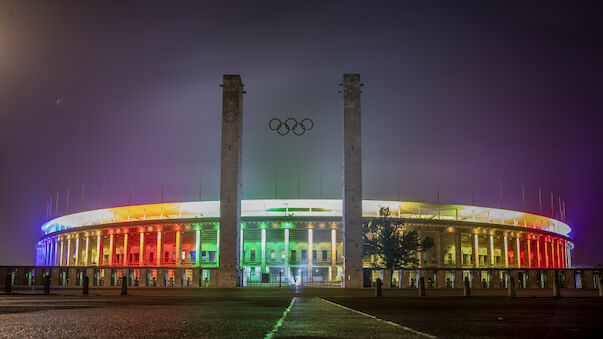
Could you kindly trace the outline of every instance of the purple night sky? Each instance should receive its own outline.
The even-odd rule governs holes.
[[[18,1],[0,1],[0,212],[0,264],[34,264],[34,244],[39,238],[49,196],[59,194],[59,214],[66,213],[66,189],[70,189],[69,213],[81,209],[81,185],[85,184],[85,209],[101,207],[101,185],[106,178],[105,206],[127,205],[129,180],[133,183],[133,203],[160,202],[163,176],[166,201],[187,201],[201,199],[216,200],[219,196],[221,74],[241,74],[247,92],[244,105],[243,198],[274,198],[274,172],[278,169],[278,198],[298,198],[297,179],[300,172],[302,198],[320,198],[320,175],[322,167],[324,198],[341,198],[341,94],[337,93],[343,73],[360,73],[363,84],[363,182],[365,199],[396,199],[396,169],[400,170],[401,200],[435,202],[438,182],[441,202],[470,204],[473,181],[476,205],[499,206],[498,177],[503,179],[503,208],[522,209],[521,184],[526,184],[527,211],[538,212],[538,186],[543,187],[544,214],[550,214],[550,191],[566,201],[568,221],[575,242],[574,263],[582,266],[603,263],[603,163],[602,158],[603,62],[603,5],[599,2],[534,3],[514,2],[366,2],[240,2],[144,2]],[[316,126],[303,137],[278,137],[266,127],[269,118],[312,117]]]

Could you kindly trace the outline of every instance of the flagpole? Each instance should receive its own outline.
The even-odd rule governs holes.
[[[540,187],[538,187],[539,201],[539,213],[541,216],[543,212],[542,205],[542,192]]]
[[[161,192],[161,203],[165,202],[164,201],[164,175],[162,172],[162,176],[161,183],[162,181]]]
[[[554,209],[554,197],[553,192],[550,193],[551,207],[551,217],[554,218],[555,218]]]
[[[397,189],[397,200],[399,203],[400,199],[400,185],[399,172],[399,168],[397,168],[396,173]]]
[[[66,196],[66,213],[64,214],[68,214],[69,212],[69,199],[70,191],[68,186]]]
[[[525,193],[525,188],[523,183],[521,184],[522,194],[522,202],[524,211],[526,210]]]
[[[101,199],[102,201],[102,208],[104,208],[105,191],[106,179],[103,180],[102,193]]]
[[[502,180],[499,176],[499,206],[502,210]]]

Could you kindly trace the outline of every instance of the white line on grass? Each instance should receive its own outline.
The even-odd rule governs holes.
[[[381,319],[369,314],[358,311],[339,304],[330,301],[322,298],[318,298],[328,303],[353,312],[373,319],[379,321],[386,323],[390,325],[395,326],[412,333],[417,335],[422,336],[429,338],[437,338],[437,337],[430,334],[418,331],[402,325],[386,320]]]
[[[295,297],[294,297],[288,307],[283,313],[282,317],[278,320],[272,330],[266,334],[265,339],[271,339],[278,330],[278,329],[282,324],[287,315],[290,311],[294,303],[295,299]]]

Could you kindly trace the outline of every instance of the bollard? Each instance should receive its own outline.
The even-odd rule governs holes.
[[[553,297],[560,297],[560,284],[559,280],[557,276],[555,276],[555,277],[553,280]]]
[[[50,292],[51,278],[48,274],[44,279],[44,294],[48,295]]]
[[[510,277],[509,279],[508,288],[508,297],[513,298],[516,296],[515,289],[515,281],[514,277]]]
[[[424,277],[420,277],[419,282],[419,286],[418,290],[419,292],[419,296],[424,297],[425,295],[425,282]]]
[[[469,278],[467,277],[465,277],[464,282],[464,296],[470,296],[470,289]]]
[[[122,296],[126,296],[127,294],[127,277],[123,277],[122,280],[121,290],[121,294]]]
[[[89,293],[89,277],[87,276],[85,276],[83,280],[83,295],[88,295]]]
[[[600,276],[598,280],[598,285],[599,297],[603,297],[603,276]]]
[[[8,273],[5,280],[5,292],[7,293],[11,293],[12,291],[12,277],[11,273]]]
[[[375,293],[376,297],[381,297],[382,295],[382,286],[383,284],[380,278],[377,278],[376,280],[375,289]]]

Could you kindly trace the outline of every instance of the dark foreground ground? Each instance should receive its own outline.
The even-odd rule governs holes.
[[[50,296],[39,295],[37,290],[24,290],[8,295],[0,295],[0,337],[212,337],[251,338],[292,337],[388,338],[423,337],[466,337],[477,336],[500,337],[599,337],[603,329],[603,298],[551,298],[545,297],[509,299],[504,297],[442,297],[388,296],[375,299],[368,290],[267,288],[225,289],[137,289],[130,289],[128,296],[122,297],[117,289],[92,289],[89,296],[79,296],[79,290],[54,290]]]

